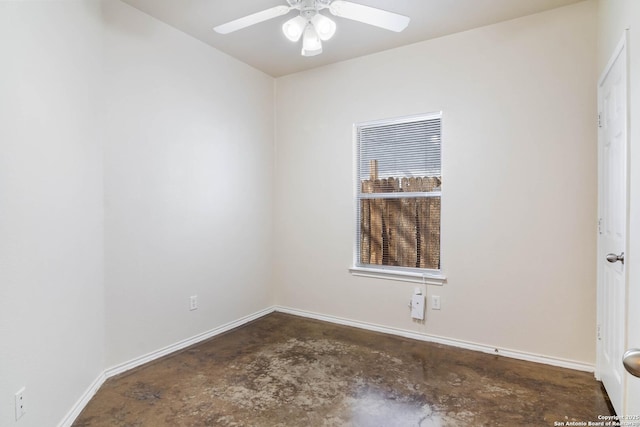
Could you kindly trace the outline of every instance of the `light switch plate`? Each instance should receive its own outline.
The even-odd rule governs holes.
[[[431,295],[431,308],[434,310],[440,310],[441,308],[441,303],[440,296],[433,295],[432,297]]]

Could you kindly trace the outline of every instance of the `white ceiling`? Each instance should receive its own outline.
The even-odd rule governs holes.
[[[272,76],[276,77],[405,45],[499,22],[578,2],[583,0],[351,0],[359,3],[409,16],[412,21],[403,33],[396,33],[337,17],[332,17],[337,23],[337,32],[333,39],[323,43],[323,54],[313,57],[300,56],[301,42],[293,43],[286,39],[281,30],[281,25],[287,20],[295,16],[295,12],[225,35],[214,33],[213,27],[231,20],[278,5],[287,5],[286,0],[123,0],[123,1],[160,20]]]

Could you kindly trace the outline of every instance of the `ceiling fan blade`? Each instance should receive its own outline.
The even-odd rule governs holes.
[[[333,15],[357,21],[396,32],[402,32],[408,25],[411,18],[391,12],[384,10],[342,0],[335,0],[330,5],[330,11]]]
[[[287,14],[292,9],[291,7],[282,5],[283,6],[278,6],[255,13],[214,27],[214,30],[218,33],[223,34],[227,34],[247,27],[261,22]]]

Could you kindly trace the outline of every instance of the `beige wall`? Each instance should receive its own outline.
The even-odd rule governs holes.
[[[275,280],[278,303],[283,306],[486,345],[591,364],[595,362],[595,318],[596,135],[594,125],[596,110],[596,2],[586,2],[277,79],[277,134],[275,220]],[[352,123],[443,110],[443,176],[442,264],[449,281],[442,287],[430,286],[428,292],[442,297],[442,311],[428,311],[425,325],[412,322],[406,305],[415,285],[385,280],[353,277],[347,272],[352,260],[354,225]]]
[[[636,0],[598,0],[598,73],[602,74],[609,59],[613,53],[614,49],[623,36],[625,29],[628,29],[628,43],[629,73],[630,91],[629,96],[630,106],[629,110],[630,152],[629,166],[630,176],[630,222],[628,250],[625,261],[629,273],[628,294],[628,300],[630,304],[628,323],[631,327],[627,344],[627,348],[640,348],[640,297],[640,255],[640,220],[640,192],[638,188],[640,184],[640,127],[638,121],[638,112],[640,108],[640,83],[638,79],[640,71],[640,16],[640,3]],[[640,414],[640,379],[628,376],[628,396],[635,397],[627,399],[626,414]]]
[[[266,75],[120,2],[111,2],[104,5],[106,113],[104,161],[105,179],[105,271],[107,368],[127,361],[264,309],[274,304],[271,282],[271,235],[273,143],[273,79]],[[188,311],[190,295],[198,295],[199,310]]]
[[[100,116],[99,110],[101,25],[99,4],[95,1],[45,2],[15,2],[0,2],[0,155],[0,426],[42,427],[56,425],[104,368],[104,336],[102,232],[103,206]],[[28,412],[16,423],[14,414],[14,393],[24,386]]]

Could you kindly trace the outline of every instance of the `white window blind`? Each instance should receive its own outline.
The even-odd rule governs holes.
[[[357,168],[357,207],[356,265],[403,269],[440,270],[440,204],[442,175],[441,170],[441,112],[425,115],[382,121],[356,124]]]

